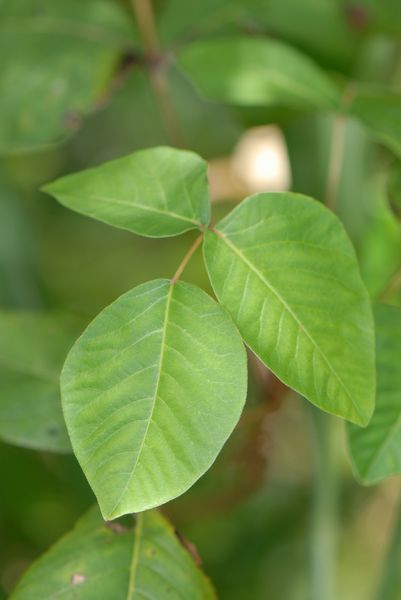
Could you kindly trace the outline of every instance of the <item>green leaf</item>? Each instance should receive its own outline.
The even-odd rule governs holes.
[[[0,315],[0,438],[4,441],[29,448],[59,452],[70,452],[71,448],[62,413],[59,389],[59,377],[62,365],[69,349],[82,330],[84,324],[78,318],[53,314],[1,310]]]
[[[133,47],[133,39],[136,35],[135,25],[129,9],[125,10],[112,0],[87,0],[84,5],[78,0],[70,0],[66,2],[62,0],[13,0],[13,2],[0,2],[0,9],[1,25],[5,32],[17,34],[21,32],[26,35],[36,33],[52,33],[96,41],[106,46],[126,50]]]
[[[362,277],[372,298],[379,298],[396,271],[400,268],[401,248],[401,231],[400,224],[390,207],[386,192],[386,180],[380,172],[376,176],[371,174],[367,181],[369,188],[364,195],[369,217],[363,231],[359,246],[358,255]]]
[[[338,103],[338,92],[330,81],[314,62],[293,48],[281,42],[270,39],[236,35],[195,42],[183,48],[178,55],[178,63],[204,95],[218,100],[234,104],[256,106],[276,105],[303,109],[326,108],[335,108]]]
[[[126,513],[142,511],[164,503],[186,491],[211,465],[238,421],[246,396],[246,355],[239,335],[225,311],[203,291],[191,285],[179,282],[173,285],[167,280],[156,280],[137,287],[119,298],[96,318],[77,342],[67,358],[61,377],[62,400],[67,426],[75,453],[97,497],[104,517],[110,519]]]
[[[171,0],[164,4],[161,9],[158,21],[158,28],[161,38],[168,44],[181,40],[186,41],[195,37],[205,36],[220,30],[235,30],[249,22],[249,0],[239,2],[235,0],[193,0],[189,3],[184,3],[180,0]]]
[[[374,310],[377,336],[376,342],[377,382],[376,409],[368,426],[364,429],[356,426],[349,426],[348,431],[350,456],[356,473],[360,479],[366,483],[374,483],[391,475],[401,473],[401,370],[400,366],[401,348],[401,309],[395,306],[377,305]]]
[[[123,49],[129,47],[130,18],[116,2],[105,0],[88,0],[83,3],[78,0],[59,1],[51,0],[13,0],[13,2],[2,2],[0,6],[0,123],[0,153],[12,153],[31,150],[58,142],[76,130],[82,119],[100,99],[115,70]]]
[[[375,384],[373,323],[368,295],[360,277],[354,250],[339,220],[321,204],[305,196],[289,193],[271,193],[252,196],[238,206],[214,230],[206,233],[204,252],[207,268],[217,297],[230,312],[246,343],[280,379],[324,410],[359,424],[366,424],[373,412]]]
[[[354,97],[348,108],[349,113],[360,120],[369,130],[377,140],[388,147],[401,159],[401,94],[395,92],[375,90],[368,92],[360,91]]]
[[[250,5],[256,27],[273,33],[275,37],[286,41],[316,56],[320,62],[324,60],[331,66],[349,69],[354,57],[360,32],[351,26],[346,6],[341,2],[332,2],[330,0],[286,0],[241,0],[248,8]]]
[[[389,175],[387,188],[389,201],[390,206],[393,212],[400,221],[401,219],[401,167],[400,163],[396,163],[391,170]]]
[[[202,228],[209,223],[210,211],[206,173],[207,163],[194,153],[166,147],[159,147],[136,152],[122,158],[110,161],[97,167],[64,177],[43,187],[43,191],[50,193],[66,207],[114,226],[142,235],[152,237],[163,237],[176,235],[195,228]]]
[[[212,600],[216,597],[211,584],[196,565],[190,554],[177,538],[170,523],[157,511],[151,511],[136,516],[134,529],[118,524],[110,525],[103,522],[96,507],[87,512],[78,522],[73,530],[66,535],[28,569],[11,595],[11,600],[27,600],[51,598],[63,598],[71,600],[122,599],[132,600],[146,598],[157,600],[168,598],[172,600]]]

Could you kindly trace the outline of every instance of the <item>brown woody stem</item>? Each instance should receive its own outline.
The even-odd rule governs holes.
[[[171,99],[166,72],[166,57],[162,55],[151,0],[131,0],[132,9],[135,16],[142,41],[144,50],[149,80],[158,106],[165,131],[171,143],[175,146],[181,147],[185,145],[182,132],[173,103]]]

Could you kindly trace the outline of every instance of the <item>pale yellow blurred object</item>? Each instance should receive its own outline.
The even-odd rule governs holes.
[[[277,191],[284,191],[289,189],[291,185],[291,174],[287,146],[281,130],[275,125],[251,128],[241,137],[231,156],[212,160],[209,166],[209,179],[211,191],[212,201],[233,200],[240,200],[248,195],[260,192]]]

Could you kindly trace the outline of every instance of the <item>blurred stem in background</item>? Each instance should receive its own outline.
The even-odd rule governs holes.
[[[382,570],[374,600],[398,600],[400,592],[399,584],[400,580],[401,548],[401,495],[400,493],[394,511],[394,515],[392,525],[390,529],[391,535],[387,549],[382,559]]]
[[[384,303],[388,302],[401,286],[401,266],[394,274],[390,280],[380,296],[379,300]]]
[[[335,419],[312,406],[312,421],[314,436],[315,476],[314,493],[311,524],[311,600],[336,600],[337,552],[338,506],[338,477],[336,461]],[[343,162],[346,120],[342,114],[333,115],[331,138],[328,162],[325,196],[325,205],[334,211],[335,209]],[[344,93],[344,100],[348,95],[347,89]]]
[[[336,581],[338,510],[338,477],[336,461],[337,453],[336,449],[335,420],[315,407],[310,407],[314,438],[315,474],[314,491],[311,524],[311,600],[336,600]]]
[[[332,128],[330,153],[327,178],[325,197],[325,203],[327,207],[334,211],[335,211],[336,200],[343,159],[343,155],[345,132],[345,127],[346,121],[343,115],[338,114],[334,116]]]
[[[185,146],[183,133],[170,94],[167,76],[168,58],[162,53],[155,21],[153,9],[151,0],[131,0],[132,7],[142,41],[143,45],[145,62],[149,79],[155,98],[157,102],[164,127],[169,140],[172,145],[180,147]]]

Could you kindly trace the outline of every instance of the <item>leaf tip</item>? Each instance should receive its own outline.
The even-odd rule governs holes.
[[[54,194],[53,190],[54,182],[50,182],[40,186],[39,191],[40,191],[47,194],[52,195]]]

